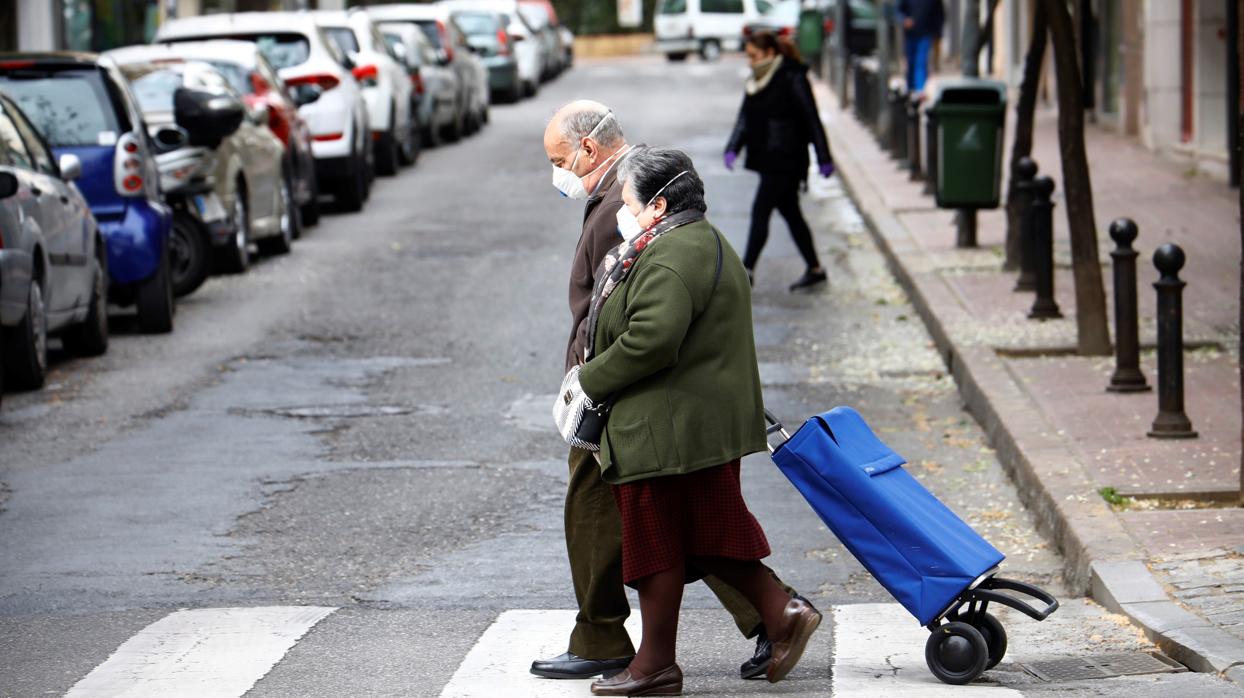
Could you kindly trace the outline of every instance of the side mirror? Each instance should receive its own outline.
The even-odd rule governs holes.
[[[157,146],[161,152],[170,152],[186,146],[188,142],[188,137],[186,133],[183,129],[175,127],[161,127],[155,132],[153,137]]]
[[[82,165],[80,160],[77,155],[70,153],[60,155],[58,162],[61,179],[67,182],[71,182],[79,178],[82,173]]]
[[[229,95],[185,88],[176,89],[173,97],[175,122],[187,131],[190,145],[216,149],[224,138],[236,132],[246,115],[245,107],[239,100]]]
[[[19,186],[19,181],[16,175],[8,171],[0,171],[0,199],[9,198],[17,193]]]
[[[343,53],[342,57],[341,64],[346,70],[352,71],[356,66],[356,63],[350,56]]]
[[[323,94],[323,90],[318,85],[310,84],[302,84],[295,86],[292,90],[292,97],[296,104],[300,107],[316,102]]]

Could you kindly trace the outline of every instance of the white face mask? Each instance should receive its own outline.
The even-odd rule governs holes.
[[[618,233],[629,243],[643,233],[644,229],[638,220],[637,215],[633,213],[624,205],[619,210],[616,215],[618,226]],[[669,185],[688,172],[684,170],[669,181],[641,208],[640,213],[647,209]]]
[[[603,162],[590,172],[582,176],[577,175],[573,172],[573,168],[582,149],[582,140],[575,152],[575,156],[569,168],[553,166],[552,184],[564,197],[572,199],[585,199],[589,195],[581,179],[594,173],[607,164],[609,160]],[[586,138],[592,138],[605,121],[613,117],[613,113],[609,111],[592,130]]]

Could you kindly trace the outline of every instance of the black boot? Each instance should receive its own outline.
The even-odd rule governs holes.
[[[758,630],[755,654],[740,666],[740,675],[742,679],[758,679],[765,678],[766,672],[770,663],[772,646],[763,624]]]
[[[790,286],[790,291],[793,292],[812,287],[818,284],[827,282],[827,275],[824,270],[814,271],[809,269],[797,280]]]

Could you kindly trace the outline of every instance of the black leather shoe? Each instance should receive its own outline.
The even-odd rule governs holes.
[[[793,292],[812,287],[827,281],[827,275],[825,271],[816,271],[808,270],[797,280],[790,286],[790,291]]]
[[[604,674],[611,676],[625,668],[629,665],[634,657],[627,657],[605,660],[586,659],[569,652],[554,658],[533,661],[530,671],[532,674],[546,678],[559,679],[585,679]]]
[[[742,679],[764,679],[771,659],[772,644],[768,637],[763,625],[759,627],[757,638],[755,654],[740,666],[740,675]]]

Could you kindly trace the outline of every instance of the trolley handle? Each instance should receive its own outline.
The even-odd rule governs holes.
[[[765,419],[767,424],[766,429],[766,443],[768,450],[771,455],[787,441],[792,437],[783,425],[771,411],[766,408],[764,412]],[[778,432],[783,438],[783,442],[776,447],[768,443],[768,437]]]
[[[1053,596],[1038,587],[1014,580],[991,576],[970,593],[974,598],[997,603],[1013,608],[1038,621],[1042,621],[1058,609],[1059,603]],[[1045,608],[1038,610],[1024,601],[1009,594],[999,593],[1003,590],[1014,591],[1036,599],[1045,604]]]

